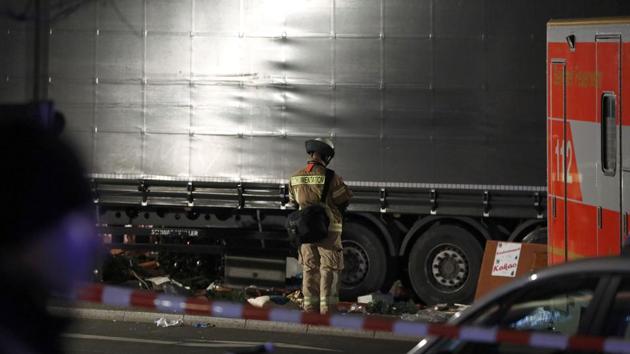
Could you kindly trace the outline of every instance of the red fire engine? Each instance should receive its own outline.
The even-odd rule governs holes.
[[[548,241],[549,264],[555,264],[578,258],[619,254],[623,243],[628,234],[628,214],[630,210],[630,135],[630,114],[624,112],[624,107],[630,107],[625,101],[629,101],[630,69],[630,51],[630,18],[603,18],[599,19],[555,20],[548,22],[547,39],[547,113]]]

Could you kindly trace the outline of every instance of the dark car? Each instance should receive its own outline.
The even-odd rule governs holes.
[[[588,335],[620,337],[630,340],[630,258],[620,257],[607,257],[603,258],[580,260],[549,268],[529,276],[518,279],[508,285],[497,290],[452,318],[449,324],[460,325],[472,325],[529,331],[541,331],[566,335]],[[505,343],[475,343],[459,340],[432,338],[423,339],[408,353],[532,353],[541,354],[562,352],[555,349],[544,349]]]

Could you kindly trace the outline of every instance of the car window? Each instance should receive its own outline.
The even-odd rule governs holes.
[[[546,298],[536,299],[513,305],[502,320],[499,326],[519,330],[527,330],[548,331],[570,335],[577,333],[584,313],[593,298],[594,289],[578,289],[580,290],[571,291]]]
[[[608,336],[622,337],[627,339],[630,338],[630,279],[626,279],[621,282],[615,295],[611,309],[608,316],[606,318],[603,331],[603,335]]]
[[[578,334],[583,323],[586,310],[592,302],[599,281],[599,277],[578,277],[550,283],[541,283],[516,295],[508,295],[480,312],[465,323],[488,327],[496,326],[509,329],[533,331],[542,331],[568,335]],[[504,343],[472,343],[455,340],[444,340],[429,350],[430,353],[532,353],[540,354],[551,353],[561,353],[556,350],[548,350]]]
[[[498,326],[505,328],[520,330],[527,330],[548,331],[570,335],[576,334],[583,319],[583,314],[593,298],[595,290],[599,281],[599,277],[579,277],[550,283],[542,283],[524,291],[512,298],[508,297],[479,314],[471,323],[487,326]]]

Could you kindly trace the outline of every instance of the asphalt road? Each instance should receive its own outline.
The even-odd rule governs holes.
[[[131,353],[154,354],[177,353],[223,353],[243,351],[267,342],[273,343],[275,347],[274,353],[296,353],[300,354],[315,353],[319,354],[334,353],[406,353],[415,343],[409,342],[350,337],[299,334],[223,328],[195,328],[190,326],[159,328],[149,323],[118,322],[98,320],[80,320],[65,333],[66,352],[71,354],[98,353],[109,353],[122,354]]]

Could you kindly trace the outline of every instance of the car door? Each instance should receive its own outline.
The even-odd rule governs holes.
[[[541,331],[566,335],[591,334],[593,319],[597,313],[598,304],[608,289],[610,277],[599,274],[561,276],[538,282],[533,282],[528,286],[514,291],[494,301],[463,321],[460,325],[476,325],[486,327],[492,327],[496,326],[508,329],[532,331]],[[425,348],[417,348],[416,353],[529,353],[542,354],[551,353],[558,354],[558,350],[548,350],[504,343],[474,343],[457,340],[440,340]]]

